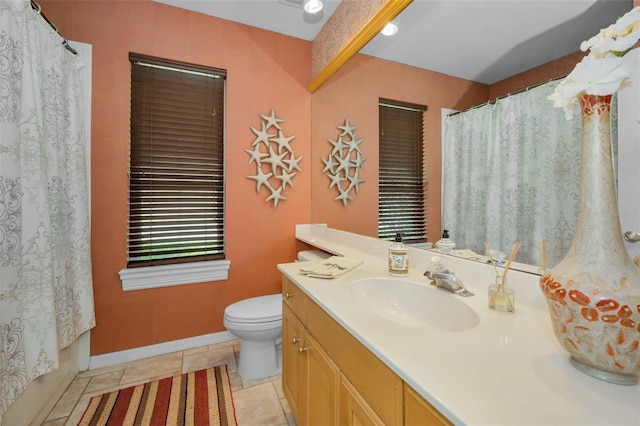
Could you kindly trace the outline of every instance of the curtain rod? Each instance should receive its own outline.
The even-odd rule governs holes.
[[[507,97],[521,93],[540,86],[545,84],[565,78],[568,75],[564,75],[559,77],[553,78],[547,81],[543,82],[524,88],[512,93],[508,93],[507,95],[501,96],[478,105],[472,106],[459,111],[454,112],[447,115],[449,117],[477,108],[487,105],[497,103],[501,99],[507,98]]]
[[[65,48],[73,54],[77,56],[77,51],[69,45],[68,41],[65,37],[61,35],[57,28],[45,15],[42,11],[41,6],[34,1],[30,0],[31,7],[35,10],[37,14],[41,16],[51,27],[63,40],[62,43]]]

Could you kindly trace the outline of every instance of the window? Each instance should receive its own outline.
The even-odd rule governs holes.
[[[426,231],[424,165],[423,132],[423,117],[427,107],[402,102],[380,99],[379,104],[379,208],[378,237],[385,240],[392,240],[398,232],[403,233],[403,240],[408,243],[427,242]]]
[[[219,260],[225,258],[224,209],[224,142],[225,88],[226,71],[207,67],[130,54],[131,70],[131,128],[129,198],[128,268]]]

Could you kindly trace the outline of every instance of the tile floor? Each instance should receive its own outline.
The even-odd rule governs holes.
[[[42,426],[76,426],[92,396],[161,378],[198,370],[216,365],[227,364],[231,383],[237,420],[240,426],[296,426],[281,388],[281,376],[257,380],[244,380],[237,373],[237,362],[240,346],[239,339],[229,342],[196,348],[103,368],[82,372],[78,374],[49,414]]]

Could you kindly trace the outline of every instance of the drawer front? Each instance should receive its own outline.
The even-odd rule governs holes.
[[[283,300],[298,318],[304,326],[306,326],[307,320],[307,301],[308,297],[289,279],[283,275],[282,282],[282,288]]]
[[[307,308],[308,316],[307,328],[311,334],[325,350],[346,377],[366,402],[382,420],[387,425],[403,425],[403,381],[388,367],[315,303],[309,299]]]

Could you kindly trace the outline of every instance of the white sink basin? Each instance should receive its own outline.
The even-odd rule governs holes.
[[[452,332],[468,330],[475,327],[479,322],[479,317],[473,309],[460,300],[460,296],[438,289],[400,279],[386,278],[366,278],[354,281],[350,285],[350,292],[361,305],[372,313],[388,320],[410,327],[431,327],[439,330]]]

